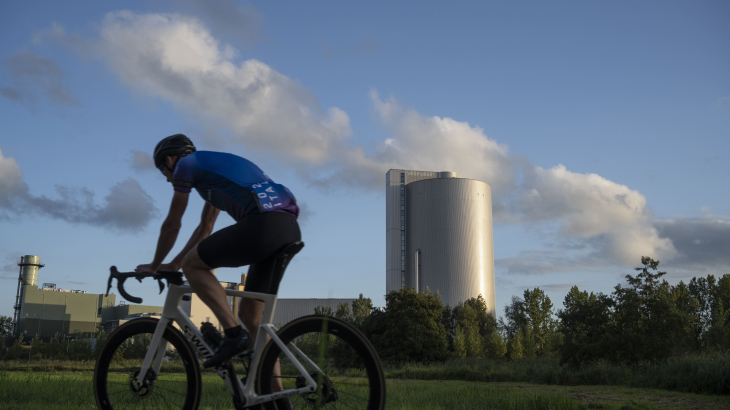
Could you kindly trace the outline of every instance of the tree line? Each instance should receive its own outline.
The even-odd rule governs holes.
[[[687,284],[681,281],[673,286],[661,278],[667,273],[658,271],[659,261],[643,256],[637,275],[626,275],[627,285],[618,284],[610,294],[589,292],[573,286],[564,299],[562,309],[555,309],[549,297],[538,287],[525,290],[522,297],[514,296],[504,309],[504,315],[498,320],[487,309],[485,301],[481,295],[454,306],[444,306],[438,293],[416,293],[412,288],[393,291],[386,295],[385,311],[373,310],[371,301],[361,295],[352,305],[340,304],[334,313],[331,308],[317,308],[316,313],[333,315],[357,326],[372,342],[383,361],[394,363],[444,361],[451,357],[517,360],[536,357],[559,357],[560,363],[574,367],[602,361],[620,365],[634,365],[644,362],[655,362],[692,353],[730,350],[730,275],[726,274],[717,279],[712,275],[692,278]]]
[[[560,358],[560,363],[574,367],[597,362],[606,362],[619,365],[634,365],[644,362],[656,362],[687,354],[712,351],[730,352],[730,275],[726,274],[717,279],[713,275],[692,278],[688,283],[680,282],[673,286],[662,278],[666,273],[658,270],[659,262],[643,256],[635,275],[626,275],[626,285],[618,284],[610,294],[589,292],[573,286],[563,300],[563,309],[556,309],[547,295],[539,287],[525,290],[522,296],[514,296],[505,307],[503,316],[497,320],[481,295],[454,306],[444,306],[438,292],[417,293],[411,288],[387,293],[385,310],[374,309],[371,300],[361,295],[350,304],[342,303],[334,310],[328,307],[317,307],[314,313],[335,316],[352,324],[363,332],[373,344],[383,361],[391,363],[426,362],[442,362],[450,358],[482,358],[502,360],[515,360],[538,357]],[[93,350],[91,339],[70,340],[57,337],[44,343],[36,337],[31,343],[31,349],[23,348],[23,337],[14,340],[8,351],[0,351],[0,358],[19,359],[31,355],[35,357],[79,359],[91,357]],[[10,339],[10,317],[1,317],[0,322],[0,346]],[[105,335],[100,332],[95,343],[103,342]]]

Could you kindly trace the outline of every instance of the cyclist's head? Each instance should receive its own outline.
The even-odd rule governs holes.
[[[156,168],[157,168],[164,174],[167,167],[165,160],[167,156],[183,156],[196,151],[196,149],[191,140],[183,134],[176,134],[165,138],[159,142],[155,148],[153,156]]]

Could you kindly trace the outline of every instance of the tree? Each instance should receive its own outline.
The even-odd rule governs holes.
[[[8,338],[12,337],[12,318],[8,316],[0,316],[0,337],[4,336],[4,337]]]
[[[584,363],[606,360],[618,364],[632,365],[644,361],[658,361],[697,350],[712,334],[709,330],[713,325],[713,307],[722,305],[714,300],[715,281],[713,277],[692,279],[687,286],[681,281],[674,287],[661,278],[666,272],[657,271],[660,262],[649,257],[641,257],[642,266],[635,268],[637,275],[626,275],[628,286],[617,285],[610,296],[583,292],[574,286],[564,299],[564,309],[558,313],[562,335],[561,363],[578,366]]]
[[[334,315],[336,317],[339,319],[350,322],[352,321],[352,315],[350,311],[349,305],[346,303],[340,303],[337,307],[336,311]]]
[[[0,358],[2,358],[5,354],[6,345],[12,337],[12,318],[5,316],[0,316]]]
[[[488,336],[484,342],[484,353],[487,358],[494,359],[500,359],[504,357],[507,352],[507,347],[504,341],[503,337],[498,330],[496,330],[489,336]]]
[[[469,299],[455,308],[453,313],[456,317],[457,324],[463,322],[465,317],[461,310],[470,309],[469,317],[477,328],[480,335],[485,338],[487,337],[497,330],[497,322],[494,316],[488,312],[486,302],[480,293],[479,297]]]
[[[362,328],[363,323],[367,318],[373,311],[373,304],[371,298],[364,298],[362,292],[358,298],[352,302],[352,321],[358,328]]]
[[[516,334],[508,341],[507,346],[507,355],[510,360],[518,360],[523,358],[524,354],[522,342],[523,338],[522,330],[518,330]]]
[[[522,357],[542,356],[557,348],[552,342],[558,339],[553,336],[557,329],[557,323],[552,316],[552,302],[544,292],[538,288],[524,290],[523,298],[513,296],[510,304],[506,305],[504,318],[500,318],[500,326],[507,335],[508,340],[516,339],[518,332],[522,334]]]
[[[482,356],[482,351],[483,339],[480,333],[480,318],[479,311],[472,306],[472,304],[466,303],[463,306],[459,306],[457,313],[457,323],[456,332],[454,340],[454,350],[459,357],[469,357],[478,358]]]
[[[556,330],[557,323],[552,316],[552,304],[550,299],[543,291],[538,288],[531,290],[528,289],[524,291],[524,304],[523,302],[524,313],[527,318],[529,332],[524,333],[534,340],[534,350],[525,345],[526,352],[533,353],[538,356],[544,356],[549,352],[548,345],[552,335]]]
[[[24,339],[24,335],[21,333],[17,339],[13,343],[11,347],[7,353],[6,352],[5,358],[10,360],[17,359],[21,359],[25,350],[22,346]],[[27,359],[27,353],[24,358]]]
[[[364,321],[363,330],[376,349],[380,357],[384,361],[395,363],[412,362],[425,362],[444,361],[447,356],[447,341],[445,328],[439,321],[444,307],[439,296],[430,292],[417,293],[412,289],[406,288],[396,291],[392,291],[386,295],[386,312],[375,311]]]
[[[672,287],[664,280],[659,279],[667,273],[658,271],[659,262],[649,257],[641,257],[642,266],[634,269],[640,273],[635,276],[625,275],[630,287],[616,286],[613,293],[615,322],[616,347],[612,361],[625,364],[634,364],[644,360],[653,361],[663,360],[685,351],[693,336],[692,315],[681,312],[675,301],[675,296],[680,299],[688,297],[681,288],[674,296]]]
[[[718,300],[717,304],[711,317],[711,320],[707,331],[704,338],[705,345],[707,349],[717,350],[721,351],[730,350],[730,309],[726,310],[722,300]]]
[[[567,364],[573,367],[578,367],[582,364],[608,358],[613,347],[613,315],[612,311],[613,299],[601,293],[597,294],[580,291],[577,286],[573,286],[566,296],[563,302],[564,308],[557,313],[560,320],[560,330],[563,336],[562,344],[560,348],[561,364]]]
[[[505,333],[508,340],[515,338],[518,332],[527,326],[528,320],[524,311],[524,301],[519,297],[513,295],[509,304],[504,307],[504,317],[499,319],[499,324]]]
[[[317,315],[333,316],[333,312],[331,307],[316,306],[313,312]]]

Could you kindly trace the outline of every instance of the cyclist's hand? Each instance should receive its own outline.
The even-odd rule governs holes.
[[[141,264],[143,265],[138,265],[136,269],[135,268],[135,272],[142,273],[152,273],[152,274],[156,273],[156,270],[152,269],[152,268],[151,264]],[[144,278],[144,276],[140,276],[136,279],[140,280]]]
[[[162,264],[158,269],[158,270],[169,271],[177,271],[181,268],[172,263],[167,263],[169,264]]]

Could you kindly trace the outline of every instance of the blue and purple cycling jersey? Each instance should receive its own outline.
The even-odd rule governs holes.
[[[173,173],[173,182],[174,190],[188,194],[192,188],[196,189],[203,199],[215,207],[228,213],[237,221],[242,220],[247,214],[273,211],[286,212],[298,218],[299,210],[294,195],[284,186],[273,182],[259,167],[246,159],[232,154],[206,151],[198,151],[181,158],[178,162]]]

